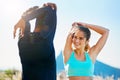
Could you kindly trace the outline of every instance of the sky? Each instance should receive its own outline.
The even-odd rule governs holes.
[[[110,33],[107,41],[106,44],[100,53],[97,58],[97,60],[101,61],[114,67],[120,68],[120,49],[119,51],[120,37],[118,36],[120,33],[120,4],[119,6],[120,0],[3,0],[1,1],[0,2],[0,69],[6,69],[10,68],[21,69],[21,65],[20,61],[18,48],[17,44],[18,40],[17,38],[13,39],[13,30],[14,26],[20,18],[22,13],[29,8],[33,6],[42,6],[43,3],[50,2],[56,3],[57,7],[57,27],[55,36],[54,40],[54,44],[56,53],[56,57],[58,56],[61,50],[63,50],[65,40],[70,29],[72,23],[77,21],[80,22],[84,22],[101,26],[108,28],[110,31]],[[100,35],[93,31],[92,30],[92,35],[90,41],[90,45],[93,46],[100,36]],[[33,29],[35,20],[30,21],[32,26],[31,32]]]

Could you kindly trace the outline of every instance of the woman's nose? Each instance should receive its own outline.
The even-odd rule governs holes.
[[[80,41],[79,38],[76,38],[76,42],[79,42]]]

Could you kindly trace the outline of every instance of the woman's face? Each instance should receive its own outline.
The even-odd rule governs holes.
[[[86,40],[85,35],[84,37],[84,32],[79,30],[77,30],[74,35],[72,40],[74,48],[76,49],[80,49],[85,47],[87,41]]]

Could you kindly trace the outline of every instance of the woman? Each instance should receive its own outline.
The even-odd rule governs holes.
[[[43,7],[39,8],[38,6],[31,8],[25,12],[23,13],[22,17],[15,26],[14,29],[14,36],[15,38],[16,31],[19,27],[20,29],[20,37],[18,43],[19,53],[21,61],[22,67],[22,80],[56,80],[56,67],[55,54],[53,41],[56,28],[56,23],[57,19],[56,14],[56,5],[53,3],[46,3],[48,4],[44,4]],[[35,28],[33,32],[30,32],[30,25],[29,21],[33,19],[36,19]]]
[[[71,26],[73,26],[67,37],[66,43],[64,49],[63,54],[65,67],[66,73],[69,79],[70,80],[92,80],[94,69],[94,64],[99,53],[101,51],[105,44],[108,37],[109,31],[108,29],[95,25],[79,22],[76,22]],[[89,45],[89,39],[91,34],[89,29],[90,29],[100,34],[101,34],[101,36],[95,45],[91,47]]]

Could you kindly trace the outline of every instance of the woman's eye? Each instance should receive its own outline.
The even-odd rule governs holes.
[[[80,37],[74,36],[74,40],[75,39],[83,40],[84,38],[85,37]]]
[[[78,37],[74,36],[75,39],[78,39],[76,38]]]
[[[83,37],[78,38],[81,40],[83,40]]]

